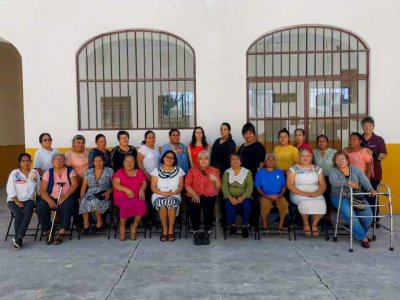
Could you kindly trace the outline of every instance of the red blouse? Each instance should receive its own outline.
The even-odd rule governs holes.
[[[214,184],[209,177],[209,175],[213,175],[217,177],[219,182],[220,182],[219,170],[213,167],[209,167],[203,171],[196,167],[190,169],[185,179],[185,188],[191,187],[198,195],[210,196],[214,196],[218,194],[218,192]],[[186,196],[192,196],[188,192]]]

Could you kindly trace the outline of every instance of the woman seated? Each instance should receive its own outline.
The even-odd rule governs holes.
[[[42,232],[46,232],[46,242],[49,244],[53,244],[58,245],[62,243],[65,234],[65,230],[70,228],[71,224],[71,219],[73,215],[76,198],[76,191],[79,185],[77,175],[73,169],[65,166],[65,155],[62,153],[57,153],[53,155],[52,160],[53,167],[44,173],[40,190],[41,198],[37,202],[37,211],[42,230]],[[51,210],[57,210],[60,216],[60,228],[57,236],[54,240],[49,238],[51,226]],[[59,183],[63,183],[61,195],[57,207],[57,202],[59,195],[60,187]]]
[[[235,222],[238,210],[240,210],[242,219],[242,238],[248,238],[249,219],[252,208],[252,200],[251,196],[253,191],[253,181],[251,171],[241,166],[242,164],[242,157],[238,154],[231,154],[230,159],[230,168],[224,172],[222,180],[222,189],[225,200],[225,206],[227,218],[227,225],[230,226],[230,234],[236,234],[236,222]]]
[[[358,168],[370,179],[373,175],[373,158],[371,152],[368,148],[363,148],[361,145],[363,139],[362,135],[357,132],[350,133],[349,142],[349,146],[344,148],[343,151],[348,154],[350,164]]]
[[[181,192],[184,186],[184,171],[177,166],[177,157],[174,151],[168,149],[162,156],[160,161],[161,166],[155,169],[151,173],[151,188],[153,193],[152,198],[152,205],[159,213],[162,226],[162,233],[159,239],[163,242],[170,241],[175,241],[174,227],[176,216],[178,213],[181,200]]]
[[[209,236],[213,223],[214,217],[214,208],[216,199],[221,186],[221,182],[219,176],[219,172],[217,169],[210,166],[209,155],[208,151],[201,151],[198,155],[199,167],[193,167],[189,172],[185,179],[185,189],[186,187],[188,201],[190,218],[194,234],[194,245],[207,245],[210,243]],[[201,209],[203,210],[204,232],[200,232]]]
[[[124,241],[126,237],[126,223],[128,218],[134,217],[134,220],[130,228],[130,235],[132,240],[136,240],[137,236],[137,229],[142,218],[146,213],[145,191],[147,186],[145,173],[139,169],[135,169],[135,157],[131,154],[127,154],[124,158],[123,167],[116,172],[113,178],[114,196],[114,203],[119,209],[120,220],[119,233],[120,240]]]
[[[31,156],[27,153],[21,153],[18,157],[19,168],[12,171],[9,176],[6,188],[7,194],[7,205],[12,212],[15,218],[14,221],[14,236],[13,241],[14,245],[14,249],[20,249],[22,246],[22,241],[28,228],[32,216],[35,203],[35,196],[40,194],[40,177],[38,171],[30,168],[31,162]]]
[[[96,223],[95,232],[99,231],[103,226],[102,214],[106,212],[110,205],[111,201],[109,201],[112,190],[112,177],[114,174],[113,169],[109,167],[105,167],[105,159],[102,153],[94,153],[93,162],[94,167],[85,172],[80,192],[80,197],[79,214],[83,214],[83,222],[84,230],[83,234],[85,235],[89,233],[90,226],[89,217],[89,213],[94,212],[96,216]]]
[[[334,156],[334,160],[335,168],[330,171],[329,176],[331,187],[331,201],[334,207],[338,209],[341,189],[343,186],[347,185],[353,188],[353,192],[359,192],[363,189],[371,193],[371,196],[375,197],[377,193],[373,188],[365,174],[358,168],[349,164],[350,162],[349,157],[345,152],[339,151]],[[350,213],[353,208],[353,216],[361,216],[361,218],[353,218],[353,235],[355,239],[361,241],[362,247],[369,248],[369,241],[367,236],[369,227],[371,226],[373,212],[369,206],[357,207],[355,206],[351,209],[349,196],[343,196],[340,207],[340,215],[348,225],[350,222]],[[361,196],[356,196],[360,199],[356,202],[363,202],[367,204],[366,200]],[[344,191],[348,192],[348,189]]]
[[[326,203],[323,195],[326,189],[325,179],[321,168],[312,164],[313,156],[310,150],[304,148],[299,151],[299,163],[289,169],[287,176],[287,186],[290,191],[290,198],[291,202],[297,205],[303,221],[303,228],[305,235],[317,237],[319,235],[318,228],[318,224],[323,215],[326,213]],[[309,222],[309,215],[313,215],[311,229]]]
[[[273,205],[277,207],[279,212],[278,232],[283,232],[283,227],[284,221],[288,213],[288,203],[284,196],[286,189],[286,183],[284,173],[280,170],[276,168],[276,159],[274,154],[266,154],[265,168],[259,170],[256,175],[254,184],[260,196],[261,216],[263,229],[264,233],[268,233],[268,217]]]

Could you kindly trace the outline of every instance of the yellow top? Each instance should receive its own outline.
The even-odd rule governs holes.
[[[291,145],[285,146],[285,147],[278,145],[274,147],[273,152],[275,154],[277,163],[276,167],[286,173],[289,169],[289,168],[298,163],[298,158],[299,152],[297,148]]]

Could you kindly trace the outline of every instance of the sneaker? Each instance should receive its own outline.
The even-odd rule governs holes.
[[[14,245],[14,249],[17,250],[21,249],[22,245],[22,239],[20,238],[16,238],[18,239],[13,238],[12,240]]]
[[[242,227],[242,237],[244,238],[248,238],[249,236],[249,234],[248,227]]]
[[[236,226],[231,226],[229,232],[230,235],[235,235],[237,232]]]
[[[205,231],[204,233],[203,231],[202,238],[202,244],[204,245],[208,245],[210,244],[209,233],[210,232]]]
[[[194,245],[198,246],[201,245],[202,245],[202,240],[201,233],[197,231],[197,232],[194,233]]]

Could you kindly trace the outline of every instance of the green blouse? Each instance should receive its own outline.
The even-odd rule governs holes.
[[[226,199],[230,196],[236,197],[245,196],[246,198],[250,198],[252,194],[253,190],[253,182],[252,175],[251,171],[250,171],[246,169],[248,171],[246,176],[244,180],[241,185],[238,181],[234,181],[234,180],[230,182],[229,178],[230,176],[229,171],[232,169],[228,169],[228,170],[224,172],[222,180],[222,191],[225,199]]]

